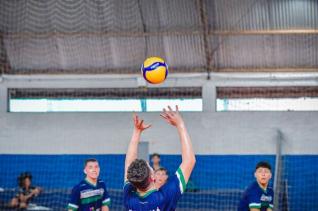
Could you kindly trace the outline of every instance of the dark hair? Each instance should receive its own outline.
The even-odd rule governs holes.
[[[18,179],[17,177],[19,187],[23,188],[24,187],[24,183],[25,179],[29,178],[29,180],[32,180],[32,174],[29,172],[22,172],[18,177]]]
[[[155,172],[162,171],[164,171],[167,176],[168,174],[168,170],[167,169],[163,167],[159,167],[159,168],[155,170]]]
[[[84,167],[86,167],[87,163],[90,162],[98,162],[98,160],[94,158],[88,158],[90,159],[86,159],[84,163]]]
[[[153,157],[157,157],[160,158],[160,155],[158,153],[154,153],[151,155],[151,160]]]
[[[255,168],[255,172],[258,168],[263,167],[261,168],[266,168],[270,170],[271,170],[271,166],[268,162],[264,161],[259,161],[261,162],[258,162]]]
[[[137,159],[133,161],[128,168],[127,173],[127,178],[130,183],[135,187],[138,189],[143,190],[144,190],[149,186],[150,182],[149,178],[150,176],[150,169],[146,161],[142,159]]]

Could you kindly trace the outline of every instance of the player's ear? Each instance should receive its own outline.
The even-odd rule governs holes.
[[[155,182],[155,178],[154,174],[151,174],[149,178],[150,183],[151,182]]]
[[[86,175],[87,173],[86,169],[85,168],[83,171]]]

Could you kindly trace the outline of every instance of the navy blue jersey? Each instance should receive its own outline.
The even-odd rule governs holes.
[[[110,204],[110,198],[108,192],[107,192],[105,183],[101,180],[97,181],[96,185],[91,184],[91,183],[86,180],[83,180],[77,185],[72,189],[71,199],[68,205],[68,209],[76,210],[81,211],[97,211],[101,210],[102,206],[109,206]]]
[[[186,185],[183,174],[180,168],[176,171],[176,174],[169,178],[168,182],[159,189],[157,190],[152,190],[145,194],[144,196],[140,196],[132,184],[126,183],[124,187],[124,205],[126,210],[133,211],[158,211],[175,210],[176,208],[177,202],[183,192],[184,192]]]
[[[273,189],[268,187],[266,190],[262,189],[256,181],[255,181],[246,189],[240,202],[238,211],[249,211],[251,207],[252,208],[256,208],[261,210],[262,211],[266,211],[268,207],[269,208],[273,209],[273,202],[274,196]]]

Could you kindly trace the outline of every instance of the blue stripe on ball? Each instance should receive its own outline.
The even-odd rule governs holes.
[[[144,71],[151,71],[161,66],[165,66],[166,68],[166,64],[164,63],[159,62],[155,62],[155,63],[148,67],[144,67],[143,70]]]

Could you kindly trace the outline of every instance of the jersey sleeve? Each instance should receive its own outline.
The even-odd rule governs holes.
[[[124,195],[124,205],[127,206],[128,206],[129,197],[131,193],[131,192],[135,190],[134,186],[128,181],[125,181],[123,189]]]
[[[172,176],[165,185],[161,187],[161,190],[167,198],[169,198],[175,201],[176,202],[181,196],[184,191],[185,191],[186,185],[183,173],[181,169],[179,167],[178,169],[175,174],[175,175]]]
[[[255,208],[260,209],[261,207],[261,201],[259,196],[251,190],[247,193],[247,200],[249,208]]]
[[[262,204],[261,197],[257,194],[252,191],[250,191],[247,195],[248,204],[249,208],[256,208],[260,209],[263,206],[267,207],[268,208],[273,209],[274,205],[273,207],[273,191],[270,192],[269,196],[271,197],[270,201],[267,201],[264,206],[264,203],[262,206]]]
[[[102,201],[103,199],[102,204],[102,206],[107,206],[109,207],[111,203],[111,200],[105,184],[104,185],[104,191]]]
[[[270,194],[272,198],[272,199],[269,203],[269,209],[270,207],[273,211],[274,207],[273,203],[274,201],[274,192],[272,188]]]
[[[72,190],[71,197],[67,207],[68,210],[70,210],[70,209],[75,211],[78,210],[80,202],[80,192],[77,186],[75,186]]]
[[[124,195],[128,194],[135,189],[132,184],[128,181],[125,181],[123,189],[124,191]]]

